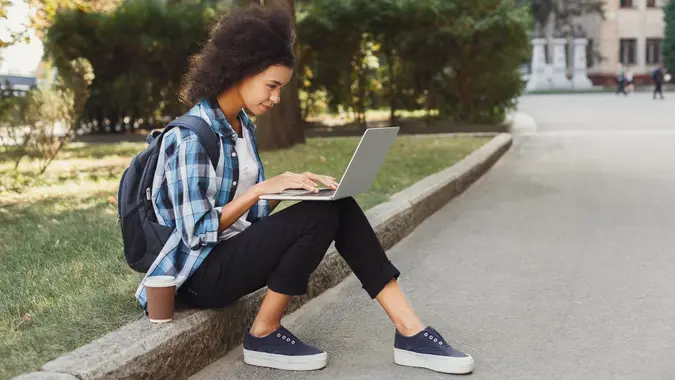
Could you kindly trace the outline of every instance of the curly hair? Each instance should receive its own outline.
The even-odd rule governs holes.
[[[295,38],[292,15],[285,8],[266,8],[256,5],[235,9],[221,18],[210,31],[210,36],[199,53],[191,57],[187,72],[183,79],[180,100],[190,106],[202,100],[211,98],[229,89],[246,78],[263,72],[270,66],[278,64],[293,68],[295,63],[293,45]]]

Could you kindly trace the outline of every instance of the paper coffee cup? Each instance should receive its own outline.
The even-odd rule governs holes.
[[[151,276],[146,279],[145,284],[147,301],[148,315],[149,321],[155,323],[163,323],[170,322],[173,317],[175,298],[176,279],[172,276]]]

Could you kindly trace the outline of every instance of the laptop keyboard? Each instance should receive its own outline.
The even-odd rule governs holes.
[[[296,195],[300,195],[304,197],[315,197],[313,196],[319,197],[332,196],[335,192],[335,190],[329,189],[320,189],[319,191],[315,193],[311,192],[308,192],[300,194],[296,194]]]

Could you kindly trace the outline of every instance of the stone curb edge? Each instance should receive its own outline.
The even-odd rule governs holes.
[[[185,379],[241,344],[244,329],[252,323],[265,290],[264,288],[243,298],[230,307],[216,310],[177,310],[172,323],[155,325],[143,319],[131,323],[92,342],[43,365],[40,371],[17,376],[13,380],[96,380]],[[390,201],[370,209],[366,213],[386,251],[413,231],[420,223],[466,189],[492,166],[512,146],[512,136],[506,132],[496,135],[480,148],[445,170],[427,177],[391,197]],[[337,285],[352,272],[332,245],[320,265],[311,277],[307,295],[293,298],[286,313],[292,313],[312,298]]]

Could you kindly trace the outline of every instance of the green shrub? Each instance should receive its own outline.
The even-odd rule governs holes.
[[[166,6],[160,2],[151,0],[127,1],[113,13],[87,13],[80,11],[68,11],[59,13],[47,33],[47,48],[59,70],[74,58],[84,57],[92,64],[96,77],[91,87],[91,95],[82,119],[94,129],[100,131],[121,126],[128,128],[136,124],[144,122],[163,124],[163,119],[177,116],[185,112],[185,107],[179,103],[178,96],[182,76],[186,69],[189,56],[197,52],[200,44],[207,36],[209,27],[216,16],[215,10],[199,3],[188,2]]]
[[[517,67],[529,56],[530,46],[527,35],[531,23],[526,8],[518,7],[510,0],[313,0],[297,4],[298,72],[303,118],[314,112],[349,110],[364,124],[366,109],[388,107],[392,120],[397,112],[421,109],[438,111],[443,118],[475,122],[498,122],[522,90]],[[126,129],[144,125],[156,128],[187,109],[177,101],[180,82],[190,55],[197,52],[218,12],[205,1],[173,2],[169,7],[156,0],[130,0],[111,13],[89,13],[70,11],[59,13],[47,34],[47,48],[59,70],[75,58],[86,58],[93,66],[95,77],[82,120],[94,131]]]
[[[665,34],[663,44],[663,58],[665,66],[670,73],[675,73],[675,1],[670,1],[664,6]]]
[[[531,23],[526,9],[516,6],[513,1],[491,0],[464,1],[460,0],[349,0],[342,1],[314,0],[298,20],[298,33],[300,45],[301,82],[305,91],[310,94],[322,89],[327,93],[329,106],[335,111],[340,106],[346,106],[361,114],[367,107],[377,107],[385,103],[391,110],[391,117],[399,109],[439,109],[444,117],[474,122],[499,122],[522,89],[517,67],[530,55],[530,46],[527,34]]]

